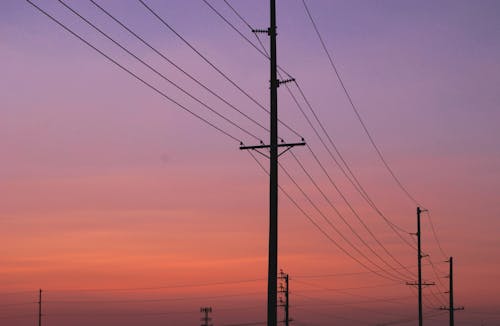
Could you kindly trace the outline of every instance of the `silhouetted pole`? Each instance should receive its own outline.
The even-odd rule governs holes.
[[[212,326],[212,325],[208,323],[212,320],[211,319],[208,314],[212,312],[212,308],[210,307],[203,307],[201,308],[200,309],[200,313],[201,311],[204,315],[205,316],[201,318],[201,321],[204,322],[201,326]]]
[[[270,0],[270,25],[269,29],[270,43],[270,224],[269,247],[268,276],[268,326],[277,326],[277,272],[278,256],[277,252],[278,240],[278,145],[278,115],[277,90],[278,86],[277,73],[276,29],[276,13],[275,0]]]
[[[422,283],[422,267],[421,263],[423,256],[421,250],[421,213],[426,211],[417,206],[417,231],[416,235],[418,240],[417,242],[418,246],[417,250],[418,262],[418,281],[413,283],[407,282],[407,285],[418,285],[418,308],[419,322],[419,326],[423,326],[423,314],[422,291],[422,286],[424,285],[428,286],[429,285],[436,285],[432,282],[428,283]]]
[[[423,325],[422,299],[422,277],[421,262],[422,258],[421,249],[421,225],[420,220],[422,210],[418,206],[417,208],[417,227],[418,249],[418,293],[419,315],[419,326]]]
[[[284,294],[285,298],[284,302],[281,297],[280,299],[280,306],[284,308],[285,316],[284,320],[285,326],[289,326],[290,321],[293,321],[290,319],[289,312],[289,275],[285,273],[284,273],[281,269],[279,278],[284,282],[284,286],[282,282],[280,285],[280,293]]]
[[[453,257],[450,257],[449,260],[449,304],[450,308],[449,310],[450,314],[449,319],[450,317],[450,326],[454,326],[454,315],[453,288]]]
[[[449,263],[449,292],[448,290],[449,296],[449,307],[441,307],[441,310],[449,310],[449,318],[450,326],[454,326],[454,311],[457,310],[464,310],[464,307],[455,307],[454,304],[453,282],[453,257],[450,257],[448,261]]]
[[[266,30],[253,30],[254,33],[267,33],[270,38],[270,141],[270,145],[244,146],[241,144],[240,149],[260,150],[259,149],[269,148],[270,169],[269,170],[270,181],[269,185],[270,189],[269,194],[269,234],[268,269],[268,289],[267,312],[267,326],[277,326],[277,300],[278,246],[278,161],[279,154],[278,147],[286,147],[289,149],[295,146],[305,145],[304,139],[299,143],[284,144],[284,143],[278,144],[278,108],[277,91],[279,84],[294,81],[294,79],[279,81],[277,77],[276,25],[276,0],[270,0],[270,27]],[[260,153],[266,157],[268,153]]]
[[[42,289],[39,289],[39,293],[38,308],[38,326],[41,326],[42,324]]]

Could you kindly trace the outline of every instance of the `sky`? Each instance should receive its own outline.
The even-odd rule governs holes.
[[[165,56],[226,101],[217,99],[115,23],[90,1],[68,0],[64,2],[162,74],[153,72],[82,21],[56,0],[33,1],[56,19],[193,114],[138,81],[22,0],[0,1],[0,248],[0,324],[17,326],[36,324],[38,289],[43,289],[43,325],[199,325],[202,307],[212,307],[213,325],[259,324],[266,320],[268,216],[268,176],[249,154],[238,146],[268,142],[269,62],[200,0],[145,1],[160,17],[252,98],[246,97],[137,1],[95,0]],[[383,157],[415,201],[408,198],[389,173],[370,142],[322,48],[301,0],[278,0],[277,4],[278,64],[296,80],[307,101],[293,82],[278,87],[279,116],[293,131],[280,125],[279,136],[289,143],[304,139],[309,147],[296,147],[280,157],[279,184],[293,200],[279,193],[279,268],[290,275],[290,311],[296,325],[414,325],[418,316],[416,290],[405,283],[415,281],[417,254],[414,248],[417,204],[429,210],[422,220],[423,279],[437,284],[423,289],[425,325],[446,325],[448,315],[437,308],[448,304],[448,257],[454,257],[455,304],[466,308],[456,312],[456,325],[500,325],[500,237],[499,201],[500,185],[500,3],[496,1],[306,1],[344,84]],[[253,28],[266,29],[269,23],[268,1],[228,1]],[[259,45],[249,29],[222,0],[206,0],[253,43]],[[331,157],[345,161],[373,202],[370,206]],[[226,104],[228,103],[265,127],[261,128]],[[255,158],[267,169],[269,160],[255,152]],[[327,135],[323,131],[306,103],[310,104]],[[343,157],[339,158],[328,140],[333,142]],[[268,47],[267,35],[261,33],[260,40]],[[300,103],[297,107],[286,86]],[[208,106],[228,120],[207,110]]]

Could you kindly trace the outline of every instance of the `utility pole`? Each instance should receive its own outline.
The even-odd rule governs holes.
[[[204,315],[201,319],[201,321],[204,323],[200,326],[213,326],[213,324],[209,324],[209,323],[212,319],[209,317],[209,313],[213,312],[211,307],[202,307],[201,309],[200,307],[200,312],[204,314]]]
[[[422,286],[426,286],[435,285],[434,282],[422,283],[422,266],[421,261],[423,257],[428,255],[422,255],[421,250],[421,222],[420,224],[421,217],[421,213],[426,211],[417,206],[417,232],[413,235],[416,235],[418,239],[418,278],[418,282],[408,282],[405,284],[409,285],[418,286],[418,304],[419,322],[419,326],[423,325],[422,290]]]
[[[454,304],[453,283],[453,257],[450,257],[448,261],[446,262],[449,262],[449,292],[448,290],[449,296],[449,307],[442,307],[439,309],[444,310],[449,310],[450,314],[449,316],[449,320],[450,326],[454,326],[454,311],[459,310],[464,310],[464,307],[455,307]]]
[[[269,224],[268,275],[267,323],[268,326],[277,326],[277,293],[278,239],[278,161],[279,154],[278,147],[288,147],[282,153],[295,146],[304,145],[303,138],[301,143],[294,143],[288,144],[282,143],[278,144],[278,100],[277,91],[280,84],[282,83],[294,81],[294,79],[279,81],[277,77],[277,73],[276,22],[276,0],[270,0],[270,27],[266,30],[253,30],[254,33],[267,33],[270,38],[270,141],[270,145],[245,146],[241,145],[240,149],[245,150],[249,149],[254,150],[269,148],[269,157],[266,153],[258,152],[270,159],[270,167],[269,172],[270,180],[269,185],[270,189],[269,194],[269,215],[270,219]]]
[[[41,326],[42,324],[42,289],[39,289],[39,293],[38,308],[38,326]]]
[[[283,282],[280,282],[279,293],[283,294],[284,296],[284,301],[282,297],[280,297],[280,306],[284,308],[284,313],[285,317],[283,322],[285,323],[285,326],[289,326],[289,322],[293,320],[289,318],[289,275],[283,272],[283,270],[280,270],[280,274],[278,278]]]

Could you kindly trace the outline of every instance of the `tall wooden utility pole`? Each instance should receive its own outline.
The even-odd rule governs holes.
[[[439,309],[444,310],[449,310],[449,324],[450,326],[454,326],[454,311],[459,310],[464,310],[464,307],[455,307],[454,304],[453,282],[453,257],[450,257],[448,261],[449,263],[449,292],[448,290],[449,296],[449,307],[442,307]]]
[[[278,161],[279,154],[278,147],[285,147],[289,148],[300,145],[305,145],[305,142],[288,144],[282,143],[278,144],[278,97],[277,91],[280,83],[288,82],[294,80],[279,81],[277,77],[276,20],[276,0],[270,0],[270,27],[266,30],[253,30],[254,33],[267,33],[270,37],[270,139],[270,145],[244,146],[240,146],[240,149],[244,149],[257,150],[267,148],[269,149],[270,168],[269,171],[270,180],[269,187],[269,241],[268,264],[268,289],[267,312],[267,326],[277,326],[277,293],[278,239]],[[260,153],[266,156],[266,153]]]
[[[39,289],[39,293],[38,308],[38,326],[41,326],[42,324],[42,289]]]
[[[417,206],[417,231],[416,235],[418,240],[417,256],[418,254],[418,281],[411,283],[407,282],[407,285],[418,285],[418,308],[419,322],[419,326],[423,326],[423,312],[422,291],[422,286],[426,286],[435,285],[435,282],[422,283],[422,266],[421,261],[424,256],[421,251],[421,222],[420,224],[421,217],[421,213],[426,211]]]

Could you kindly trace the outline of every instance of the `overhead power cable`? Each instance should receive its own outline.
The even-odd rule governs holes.
[[[140,287],[118,288],[100,288],[88,289],[84,288],[78,289],[57,289],[45,291],[50,293],[73,292],[121,292],[138,291],[161,290],[169,289],[190,288],[205,287],[218,286],[239,284],[246,283],[252,283],[259,282],[267,280],[267,278],[256,278],[254,279],[239,280],[227,281],[222,281],[202,283],[176,284],[172,285],[168,285],[145,287]]]
[[[85,44],[97,52],[108,60],[115,65],[160,95],[165,99],[174,104],[195,117],[218,131],[233,140],[239,143],[243,143],[239,139],[227,132],[222,129],[206,119],[197,114],[185,106],[170,97],[165,93],[154,86],[118,62],[102,51],[78,34],[69,28],[57,19],[37,5],[30,0],[25,0],[40,12]]]
[[[431,231],[432,229],[433,236],[436,242],[438,247],[441,254],[444,259],[448,259],[449,257],[443,249],[440,242],[438,237],[434,226],[433,219],[430,214],[429,210],[428,209],[423,211],[427,214],[429,222],[431,226]]]
[[[337,209],[315,181],[314,180],[311,175],[304,166],[294,153],[290,153],[297,163],[323,197],[341,219],[364,245],[378,258],[386,265],[396,272],[404,277],[408,276],[402,273],[390,264],[377,253],[356,231]],[[307,146],[313,156],[317,161],[320,165],[330,181],[340,195],[360,222],[368,232],[390,257],[398,264],[404,269],[406,269],[410,274],[414,274],[410,270],[399,261],[381,242],[364,222],[359,215],[354,209],[352,205],[348,202],[346,198],[340,190],[333,181],[328,172],[324,169],[319,160],[312,150],[308,144]]]
[[[134,58],[145,66],[164,80],[166,81],[183,93],[216,115],[232,125],[258,141],[261,141],[261,139],[252,133],[243,128],[226,117],[218,112],[210,106],[182,88],[181,86],[171,80],[163,74],[139,57],[125,47],[83,16],[78,12],[62,0],[58,0],[61,4],[86,23],[125,52]]]
[[[269,128],[266,127],[239,109],[234,105],[228,101],[223,97],[201,82],[195,77],[189,73],[169,58],[161,51],[160,51],[131,29],[120,20],[113,15],[107,10],[93,0],[90,0],[93,4],[114,21],[136,38],[175,68],[197,84],[211,94],[234,110],[236,111],[255,124],[267,132],[270,132]]]
[[[269,110],[259,102],[235,82],[225,73],[213,63],[181,35],[157,13],[149,6],[142,0],[138,0],[144,7],[166,27],[180,39],[217,72],[236,88],[243,94],[253,102],[260,108],[269,114]],[[282,121],[278,119],[278,122],[287,129],[298,137],[302,139],[304,138],[296,131],[288,125]]]
[[[169,297],[165,298],[145,299],[120,299],[116,300],[108,299],[97,299],[75,300],[65,300],[61,299],[53,300],[47,300],[43,302],[50,303],[78,304],[91,303],[150,303],[157,302],[180,301],[188,300],[207,299],[236,298],[237,297],[245,297],[253,295],[261,295],[266,293],[264,292],[246,292],[248,293],[228,294],[221,295],[201,296]]]
[[[327,299],[314,297],[300,294],[302,295],[299,296],[308,299],[314,300],[316,302],[309,304],[298,304],[293,306],[302,306],[316,305],[314,304],[318,303],[321,305],[332,306],[330,307],[337,306],[353,305],[357,305],[360,303],[380,303],[380,300],[367,300],[361,301],[358,303],[353,302],[349,301],[348,302],[344,302],[341,304],[333,303]],[[402,317],[402,315],[395,313],[384,311],[372,309],[364,307],[361,307],[357,306],[356,308],[357,310],[373,312],[374,313],[382,314],[386,315]],[[407,297],[401,297],[404,299]],[[320,304],[323,303],[325,304]]]
[[[335,231],[347,244],[366,260],[376,267],[378,269],[393,277],[398,278],[401,282],[405,280],[407,276],[396,270],[396,274],[394,274],[385,269],[382,268],[357,247],[331,222],[328,218],[318,206],[314,203],[310,197],[297,182],[284,166],[280,163],[278,163],[282,170],[297,188],[311,205],[318,213]],[[388,266],[392,268],[392,266],[388,264]],[[386,262],[381,258],[383,262]],[[403,276],[397,276],[398,274]]]
[[[314,225],[316,229],[320,232],[333,244],[340,250],[349,257],[355,261],[364,268],[372,273],[381,277],[387,279],[394,281],[399,282],[400,280],[391,276],[388,276],[378,271],[373,269],[354,256],[348,251],[344,248],[334,239],[313,219],[298,203],[293,197],[286,192],[283,187],[279,186],[279,188],[283,193],[302,214]],[[264,166],[260,162],[251,151],[247,151],[251,156],[257,163],[265,173],[269,174],[268,173]]]
[[[327,145],[310,120],[297,99],[287,84],[285,86],[288,92],[310,126],[331,157],[343,174],[360,194],[363,199],[377,212],[404,243],[416,250],[415,246],[398,232],[403,232],[405,235],[410,233],[391,221],[389,219],[375,204],[354,174],[340,152],[318,117],[310,102],[305,95],[299,83],[295,81],[296,86],[305,102],[313,114],[317,122],[327,137],[330,143],[352,177],[349,176],[344,168],[336,158]],[[262,48],[262,50],[258,49],[258,47],[246,37],[214,7],[205,0],[204,1],[217,15],[250,44],[255,48],[257,48],[259,53],[263,54],[267,58],[269,58],[268,53],[257,34],[255,34],[257,40]],[[253,30],[252,26],[243,17],[237,10],[226,1],[225,2],[229,7],[243,22],[251,30]],[[281,69],[286,74],[290,77],[292,77],[289,73]]]
[[[324,51],[327,56],[331,66],[351,106],[364,130],[371,144],[385,167],[401,190],[402,190],[411,201],[418,206],[420,206],[418,202],[410,193],[395,174],[392,169],[387,162],[378,146],[377,145],[362,118],[347,88],[344,83],[342,78],[335,64],[332,56],[328,50],[319,30],[311,13],[307,5],[305,0],[302,0],[303,5],[317,35]]]

